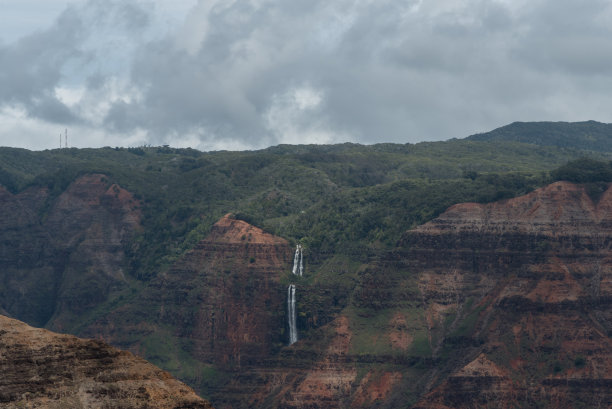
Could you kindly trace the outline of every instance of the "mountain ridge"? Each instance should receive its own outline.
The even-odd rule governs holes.
[[[612,124],[596,122],[591,120],[580,122],[515,122],[490,131],[469,136],[464,139],[474,141],[511,141],[528,143],[543,146],[553,146],[565,148],[577,148],[595,152],[600,151],[608,152],[612,151]]]

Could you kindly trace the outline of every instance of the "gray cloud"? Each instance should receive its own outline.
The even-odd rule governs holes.
[[[128,135],[139,133],[149,143],[190,141],[201,148],[223,147],[226,141],[234,146],[261,147],[278,143],[339,142],[349,140],[368,143],[383,141],[410,142],[460,137],[517,120],[597,120],[610,122],[612,47],[612,9],[609,1],[545,0],[526,1],[488,0],[442,0],[434,2],[407,0],[310,2],[201,0],[180,26],[163,35],[154,35],[156,18],[151,6],[138,1],[88,2],[85,7],[67,9],[52,28],[0,49],[0,62],[5,68],[0,73],[0,105],[21,104],[32,117],[51,122],[87,124],[105,129],[109,134]],[[69,104],[54,95],[54,88],[67,85],[83,87],[80,104]]]
[[[79,56],[80,52],[75,46],[79,41],[83,28],[73,9],[67,9],[58,20],[57,25],[47,31],[35,33],[24,38],[12,45],[0,47],[0,96],[0,103],[22,105],[31,115],[47,120],[62,122],[71,122],[75,119],[53,95],[53,90],[61,78],[61,71],[66,61]]]
[[[99,41],[96,36],[99,32],[123,30],[133,32],[147,26],[148,14],[134,4],[96,0],[91,0],[84,7],[70,6],[59,16],[54,25],[47,29],[35,32],[12,44],[0,46],[0,105],[21,107],[32,118],[56,124],[81,124],[87,122],[78,111],[66,105],[56,94],[56,88],[64,83],[73,84],[86,79],[85,73],[90,70],[96,72],[99,80],[104,77],[99,72],[100,68],[105,66],[104,46],[108,46],[107,41]],[[96,74],[92,74],[91,86],[95,83]]]
[[[539,4],[527,18],[529,23],[515,49],[516,55],[528,67],[535,70],[544,70],[560,72],[574,76],[611,75],[612,49],[610,42],[612,31],[612,11],[610,2],[603,0],[594,0],[586,2],[581,2],[570,0],[562,0],[558,2]]]

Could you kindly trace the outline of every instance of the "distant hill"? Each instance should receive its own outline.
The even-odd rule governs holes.
[[[607,124],[594,121],[586,121],[584,122],[515,122],[488,132],[469,136],[466,140],[479,141],[510,141],[528,143],[543,146],[552,146],[564,148],[574,148],[595,151],[612,152],[612,124]]]

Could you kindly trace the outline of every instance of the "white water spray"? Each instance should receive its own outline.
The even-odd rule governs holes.
[[[289,346],[298,341],[296,313],[296,297],[295,299],[296,288],[295,284],[289,284],[287,292],[287,305],[288,315],[289,337]],[[293,275],[303,276],[304,269],[303,264],[303,249],[300,243],[298,244],[295,251],[292,272]]]
[[[300,247],[300,253],[299,270],[299,276],[303,276],[303,254],[301,244]]]
[[[288,287],[287,302],[288,313],[289,333],[289,346],[298,341],[297,327],[296,320],[296,310],[295,306],[296,302],[295,295],[296,288],[294,284],[290,284]]]
[[[293,274],[296,275],[302,276],[303,274],[303,260],[302,245],[298,244],[295,251],[294,260],[292,271]]]

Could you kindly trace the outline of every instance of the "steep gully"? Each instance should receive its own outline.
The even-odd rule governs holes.
[[[140,230],[141,206],[132,194],[111,181],[105,174],[88,174],[80,177],[57,197],[52,197],[48,189],[44,187],[31,187],[18,194],[12,194],[0,186],[0,278],[3,284],[0,288],[1,309],[12,316],[37,326],[44,326],[59,331],[72,330],[89,313],[113,295],[121,291],[126,283],[124,268],[126,257],[125,250],[133,237]]]

